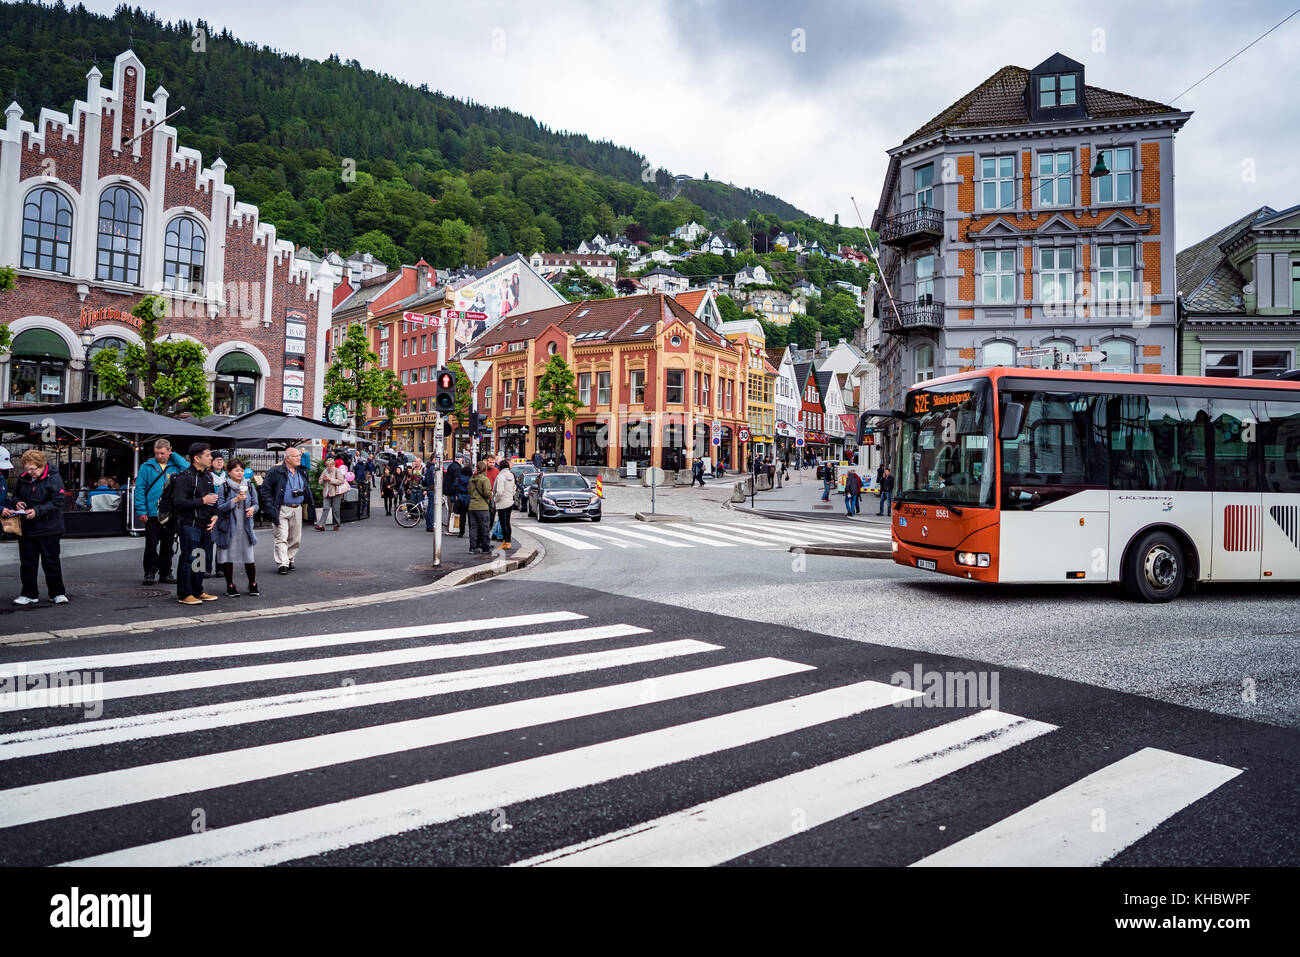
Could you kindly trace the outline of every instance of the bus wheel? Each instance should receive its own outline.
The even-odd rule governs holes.
[[[1182,589],[1186,578],[1186,560],[1181,546],[1173,536],[1163,531],[1153,531],[1141,539],[1129,553],[1124,572],[1124,586],[1133,597],[1149,602],[1167,602],[1178,596]]]

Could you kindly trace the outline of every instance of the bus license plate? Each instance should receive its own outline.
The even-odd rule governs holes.
[[[916,563],[917,567],[923,569],[932,571],[937,570],[937,565],[936,561],[922,558],[917,558]]]

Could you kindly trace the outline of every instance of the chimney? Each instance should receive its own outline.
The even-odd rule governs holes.
[[[430,283],[429,278],[430,266],[423,258],[416,264],[417,280],[417,293],[422,295],[428,291]]]
[[[816,334],[814,350],[814,355],[820,355],[823,349],[823,341],[821,332],[819,329]]]

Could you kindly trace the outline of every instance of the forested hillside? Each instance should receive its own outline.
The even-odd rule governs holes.
[[[644,157],[629,149],[574,133],[552,131],[519,113],[470,103],[363,68],[357,61],[316,61],[242,42],[201,22],[165,22],[139,8],[121,7],[111,18],[60,2],[0,4],[0,92],[21,105],[31,121],[42,106],[67,111],[85,88],[85,73],[95,64],[108,75],[115,56],[130,45],[146,64],[149,94],[160,84],[170,91],[170,105],[187,107],[175,121],[184,144],[199,149],[209,164],[219,153],[228,165],[227,181],[289,240],[317,248],[370,251],[390,264],[424,257],[436,266],[480,265],[497,253],[572,248],[595,233],[622,234],[631,226],[652,239],[691,219],[725,228],[752,210],[774,221],[795,221],[828,243],[840,232],[769,194],[700,180],[678,185],[666,170],[643,183]]]

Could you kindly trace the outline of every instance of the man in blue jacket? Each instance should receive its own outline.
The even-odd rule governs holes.
[[[136,479],[134,504],[137,523],[145,525],[145,549],[143,561],[144,572],[143,585],[151,585],[157,575],[162,583],[176,583],[172,565],[175,533],[174,527],[159,522],[158,505],[168,477],[189,468],[188,460],[173,451],[168,439],[158,439],[154,445],[154,456],[142,464]]]

